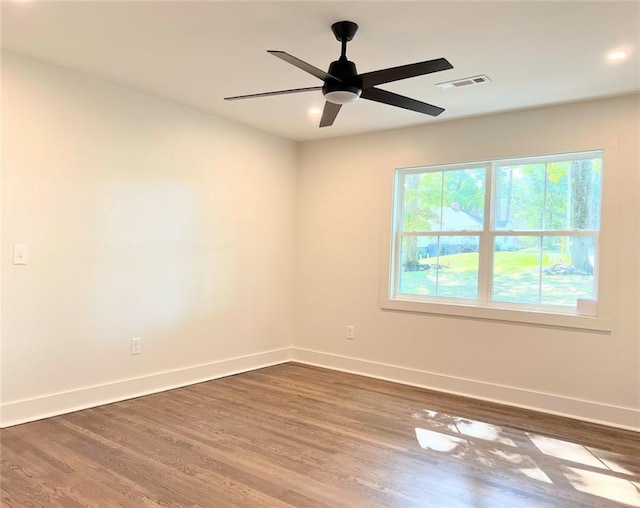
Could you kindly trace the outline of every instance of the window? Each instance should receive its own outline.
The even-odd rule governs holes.
[[[394,208],[389,299],[394,300],[564,314],[575,314],[579,300],[597,300],[603,151],[588,152],[421,168],[400,169],[395,172]]]

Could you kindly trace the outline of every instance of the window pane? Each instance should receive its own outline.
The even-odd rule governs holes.
[[[495,238],[494,249],[494,276],[492,297],[494,301],[528,304],[575,306],[577,298],[594,298],[594,286],[593,265],[595,257],[595,242],[593,237],[552,236],[538,237],[516,236],[500,236]]]
[[[436,296],[454,298],[476,299],[478,295],[478,266],[479,236],[430,236],[426,237],[404,236],[401,242],[401,269],[399,277],[399,293],[427,296]]]
[[[478,295],[479,240],[479,236],[441,236],[440,241],[440,254],[438,263],[441,268],[438,272],[438,283],[437,292],[438,296],[453,298],[477,299]]]
[[[601,184],[601,159],[556,162],[547,164],[547,184],[545,210],[545,229],[588,230],[597,230],[599,226],[599,219]]]
[[[574,161],[571,163],[570,180],[570,221],[570,229],[583,230],[595,230],[599,229],[600,196],[601,186],[601,159],[587,160]]]
[[[581,160],[573,160],[531,164],[514,164],[499,166],[496,170],[495,213],[494,222],[496,230],[598,230],[599,220],[601,185],[601,158]]]
[[[538,230],[542,228],[542,222],[544,206],[545,178],[545,163],[521,165],[499,166],[496,171],[495,209],[494,226],[496,230]]]
[[[442,172],[429,172],[425,173],[416,173],[404,175],[404,196],[402,226],[403,230],[408,232],[421,231],[431,231],[440,229],[440,223],[442,187]]]
[[[482,230],[484,217],[485,172],[484,168],[469,169],[448,171],[444,172],[443,183],[443,206],[441,215],[442,231],[475,231]]]
[[[566,237],[565,236],[543,237],[543,257],[541,295],[541,304],[575,306],[577,298],[594,298],[594,279],[593,270],[595,255],[595,242],[593,237]]]
[[[571,229],[570,197],[571,167],[571,161],[551,163],[547,165],[547,191],[545,213],[544,221],[545,229]]]
[[[403,231],[411,232],[426,231],[478,231],[483,229],[484,205],[485,171],[484,167],[479,168],[406,174],[404,178],[404,197],[402,223]]]
[[[494,260],[492,296],[493,301],[520,303],[540,303],[541,249],[541,237],[515,236],[500,236],[495,238],[494,247]]]

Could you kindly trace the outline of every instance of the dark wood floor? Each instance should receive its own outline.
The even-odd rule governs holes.
[[[640,506],[640,438],[638,434],[471,400],[347,374],[291,363],[6,429],[1,434],[3,507],[207,507],[316,507],[595,507]]]

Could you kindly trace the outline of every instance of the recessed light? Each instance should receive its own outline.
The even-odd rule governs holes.
[[[321,108],[313,107],[309,109],[309,115],[314,116],[320,115],[322,112]]]
[[[622,50],[616,50],[609,52],[607,55],[607,59],[610,61],[618,61],[626,59],[629,56],[627,51]]]

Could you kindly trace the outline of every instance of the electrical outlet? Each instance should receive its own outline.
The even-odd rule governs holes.
[[[13,254],[13,265],[26,265],[28,262],[28,246],[23,244],[15,244]]]
[[[355,326],[353,325],[347,325],[346,328],[346,339],[350,340],[354,340],[355,338]]]
[[[142,351],[142,345],[141,343],[142,339],[140,338],[133,338],[131,339],[130,350],[130,354],[133,355],[140,355]]]

